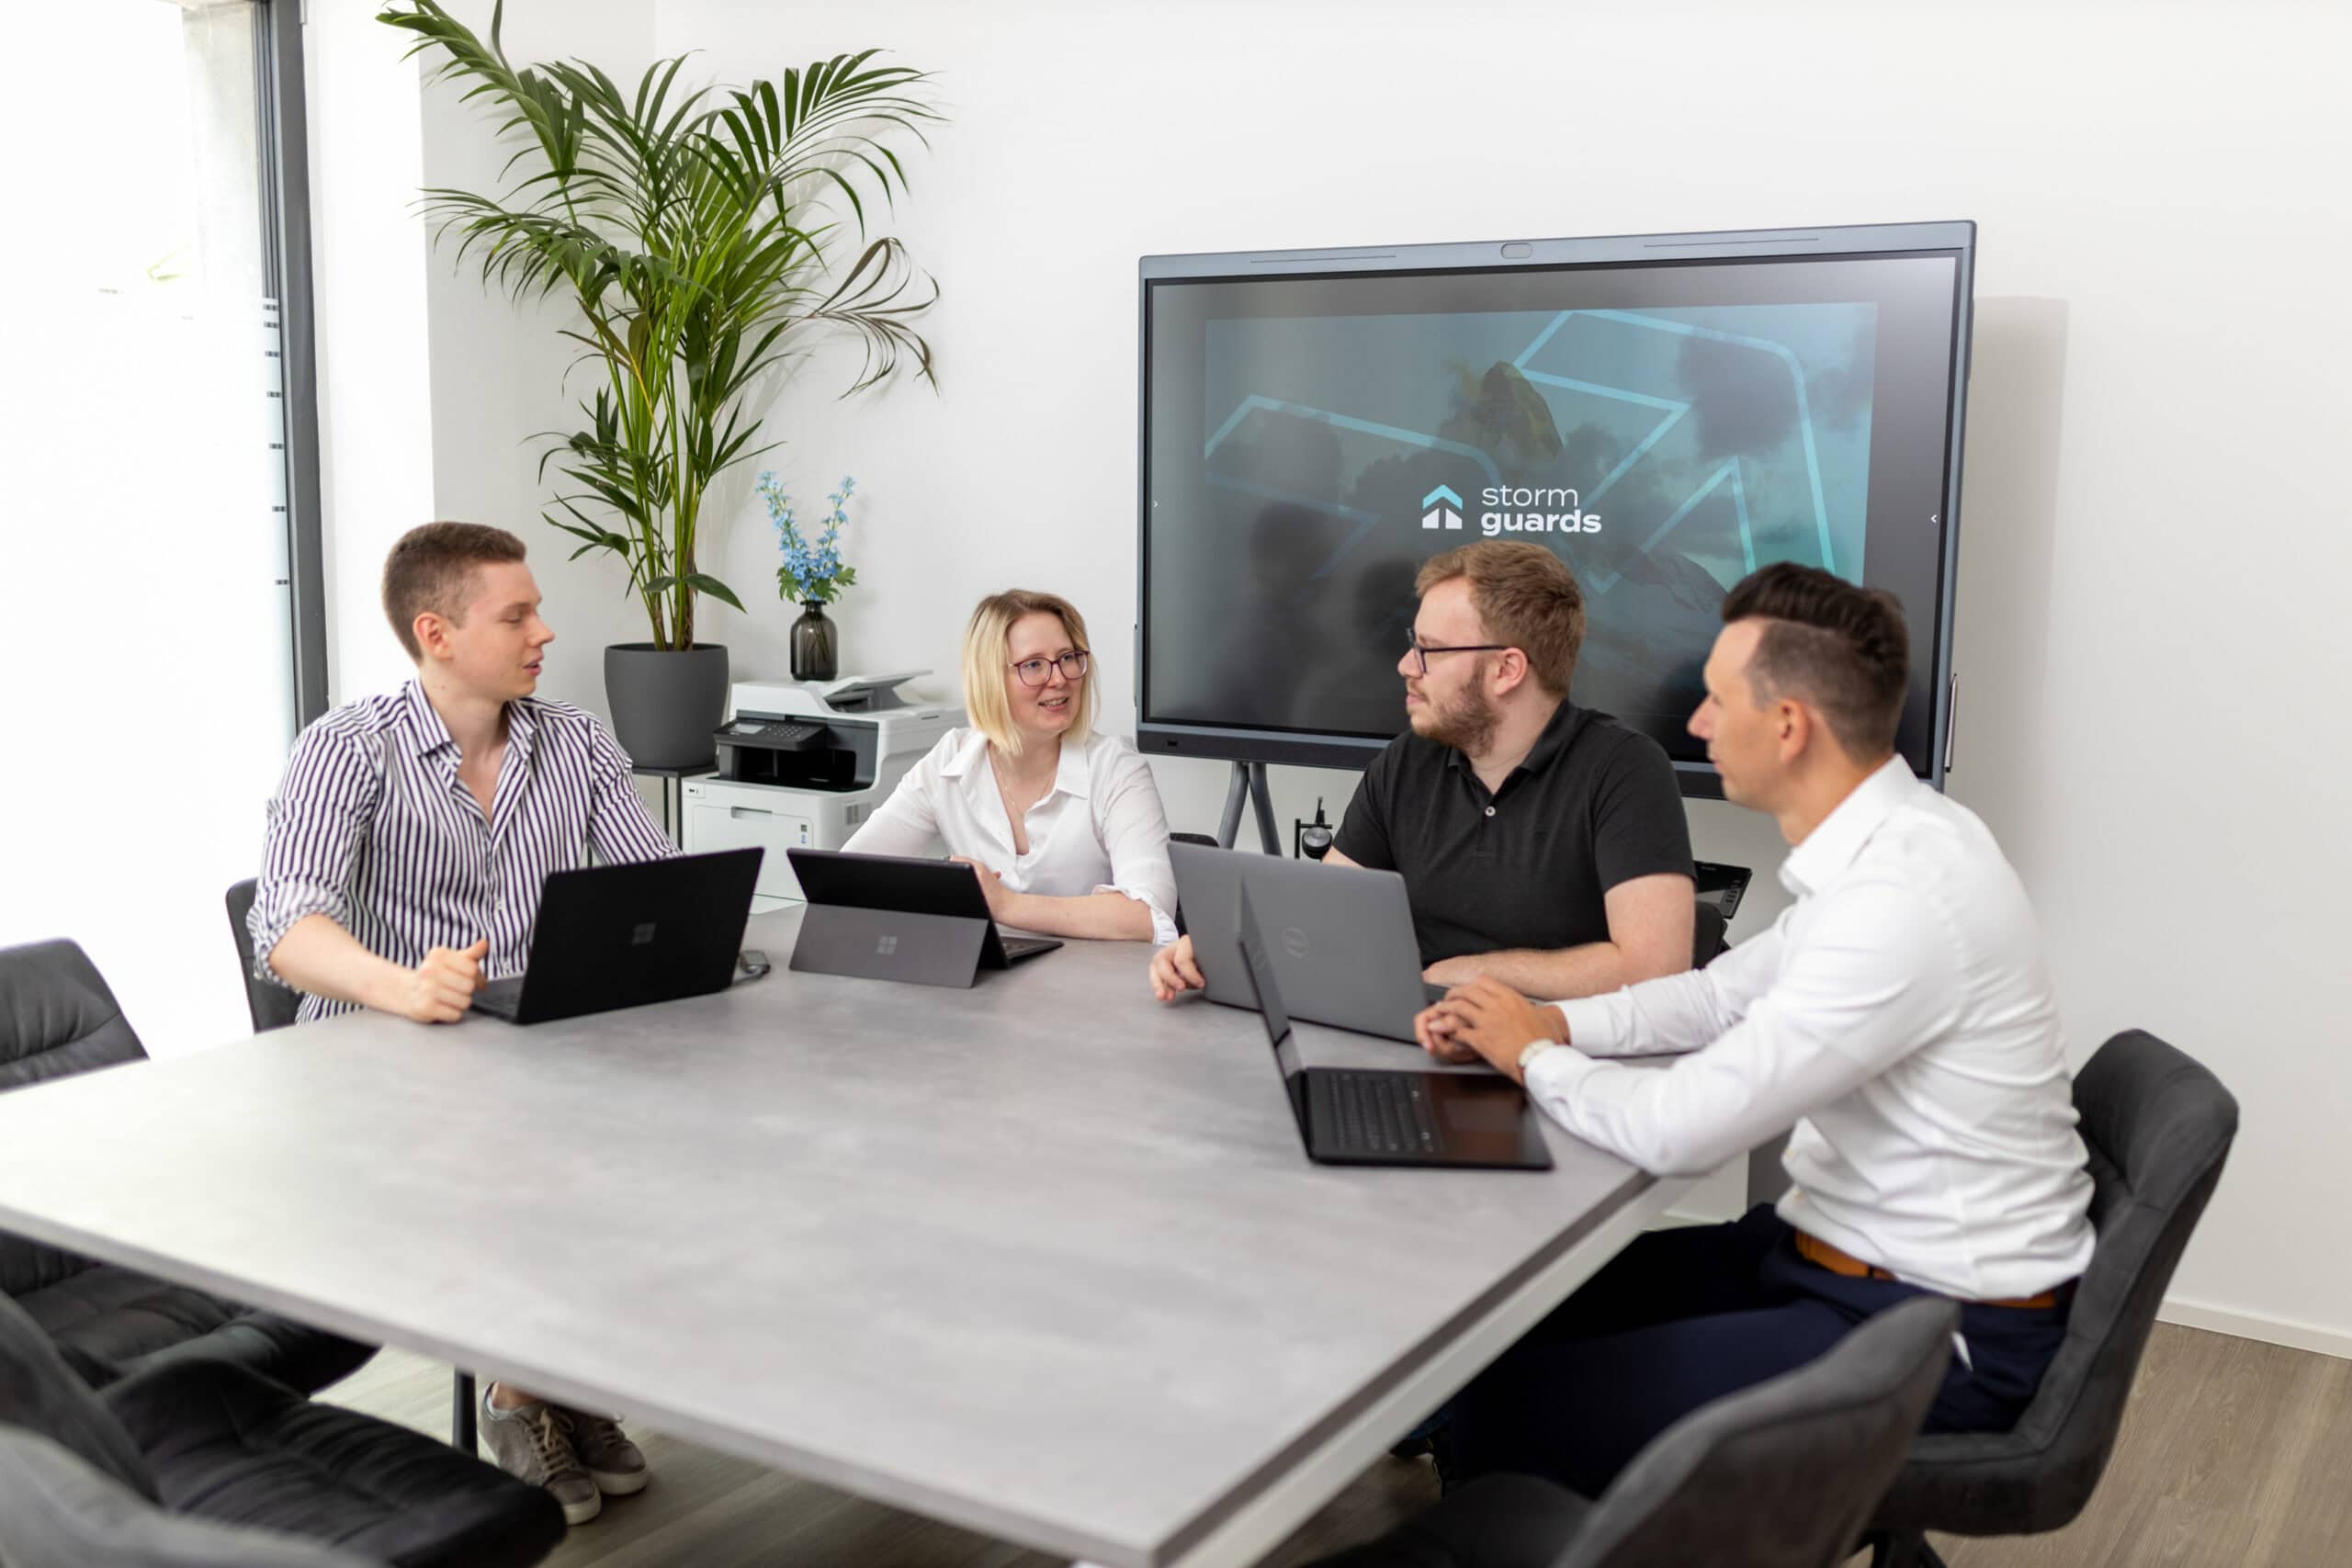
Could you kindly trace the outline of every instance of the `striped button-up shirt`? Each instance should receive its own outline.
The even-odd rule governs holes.
[[[507,740],[488,818],[458,776],[459,750],[416,681],[394,693],[347,705],[320,718],[299,736],[280,788],[269,806],[263,866],[249,921],[258,976],[285,984],[267,964],[276,945],[300,919],[324,913],[371,953],[413,968],[434,946],[461,950],[487,937],[486,976],[523,972],[545,876],[580,865],[588,846],[606,864],[668,856],[673,849],[634,791],[630,760],[594,716],[568,705],[527,697],[506,704]],[[358,1010],[356,1005],[306,994],[298,1015],[304,1021]]]

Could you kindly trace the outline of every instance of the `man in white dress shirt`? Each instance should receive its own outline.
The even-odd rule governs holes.
[[[1908,677],[1906,637],[1895,602],[1813,569],[1777,564],[1750,576],[1728,595],[1691,732],[1706,741],[1730,800],[1775,816],[1792,848],[1780,874],[1797,902],[1770,929],[1701,970],[1542,1008],[1489,979],[1460,987],[1421,1018],[1423,1043],[1453,1060],[1477,1055],[1525,1085],[1533,1101],[1572,1132],[1657,1174],[1700,1175],[1795,1124],[1783,1161],[1794,1185],[1781,1201],[1729,1224],[1642,1236],[1454,1401],[1442,1447],[1450,1483],[1496,1469],[1547,1472],[1591,1496],[1656,1433],[1696,1406],[1814,1359],[1865,1318],[1925,1292],[1962,1303],[1962,1331],[1928,1431],[2007,1430],[2030,1399],[2064,1334],[2073,1287],[2093,1251],[2086,1148],[2077,1134],[2059,1015],[2025,889],[1978,818],[1917,781],[1894,749]],[[1665,1067],[1634,1067],[1609,1058],[1689,1052]]]

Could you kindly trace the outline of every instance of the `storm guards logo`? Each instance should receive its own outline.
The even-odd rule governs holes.
[[[1463,528],[1462,498],[1450,487],[1441,484],[1423,498],[1423,513],[1420,525],[1426,530],[1459,530]]]
[[[1564,487],[1487,487],[1480,496],[1485,507],[1505,509],[1483,511],[1479,522],[1482,534],[1490,538],[1503,533],[1529,533],[1598,534],[1603,526],[1600,513],[1584,511],[1578,490]],[[1566,507],[1566,511],[1511,510],[1515,508]]]

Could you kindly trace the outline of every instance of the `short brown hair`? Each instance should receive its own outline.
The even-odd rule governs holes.
[[[1748,678],[1759,703],[1795,694],[1819,708],[1840,748],[1856,762],[1880,759],[1894,750],[1908,684],[1907,629],[1900,604],[1887,591],[1862,588],[1819,569],[1783,562],[1762,568],[1735,586],[1723,603],[1722,618],[1726,625],[1751,618],[1768,622],[1747,666]]]
[[[1019,754],[1022,742],[1012,724],[1005,683],[1010,677],[1010,632],[1015,623],[1033,613],[1046,613],[1057,616],[1075,648],[1090,649],[1084,620],[1073,604],[1057,594],[1013,588],[981,599],[967,624],[961,661],[967,714],[974,726],[1008,754]],[[1080,745],[1089,738],[1096,705],[1097,671],[1091,664],[1080,684],[1072,722],[1062,737],[1068,744]]]
[[[1466,544],[1428,559],[1416,578],[1416,595],[1424,596],[1436,586],[1458,577],[1470,580],[1473,605],[1495,641],[1522,650],[1542,690],[1555,697],[1566,695],[1587,625],[1584,602],[1573,571],[1556,554],[1532,542],[1485,540]]]
[[[475,569],[485,564],[523,561],[526,546],[514,534],[490,525],[447,521],[427,524],[410,530],[394,545],[385,562],[382,588],[383,607],[398,637],[413,660],[422,660],[422,649],[414,635],[415,616],[428,610],[461,625],[469,586]]]

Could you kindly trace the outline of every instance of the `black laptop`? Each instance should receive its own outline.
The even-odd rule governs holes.
[[[1238,946],[1309,1159],[1327,1164],[1548,1169],[1554,1165],[1521,1088],[1495,1075],[1303,1066],[1299,1057],[1266,944],[1258,925],[1246,886],[1237,889]]]
[[[751,848],[550,873],[545,879],[525,974],[491,981],[476,993],[472,1008],[514,1023],[530,1024],[717,992],[731,982],[763,851]]]
[[[974,867],[948,861],[792,848],[786,852],[807,904],[790,964],[793,970],[953,987],[971,987],[981,969],[1007,969],[1014,963],[1064,945],[1058,939],[1007,935],[996,926]]]

